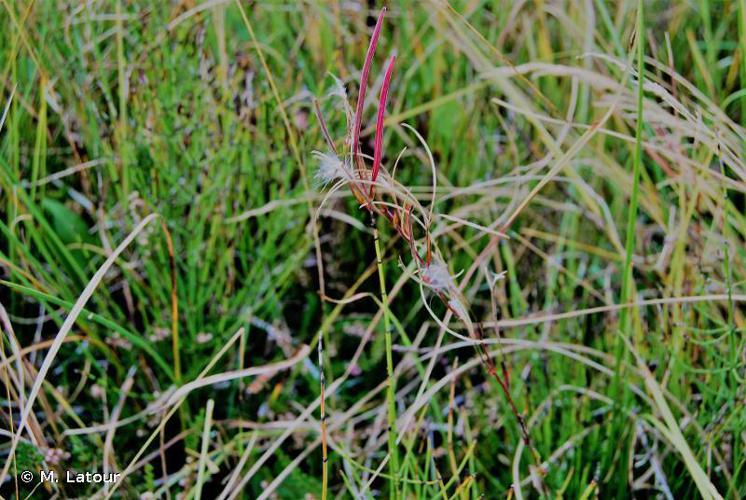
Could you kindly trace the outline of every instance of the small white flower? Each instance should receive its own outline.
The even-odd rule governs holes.
[[[433,260],[429,265],[422,270],[421,276],[424,283],[435,291],[439,292],[447,290],[453,287],[453,280],[446,265],[442,262],[438,260]]]
[[[320,188],[339,179],[350,179],[350,173],[349,166],[333,153],[322,153],[318,151],[313,151],[313,155],[319,162],[319,166],[314,176],[314,180]]]

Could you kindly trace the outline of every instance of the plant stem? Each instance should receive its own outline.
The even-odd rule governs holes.
[[[328,492],[328,454],[327,431],[325,400],[325,379],[323,361],[323,331],[319,332],[318,351],[318,357],[320,388],[320,421],[322,456],[322,486],[321,499],[326,500]]]
[[[625,303],[633,297],[632,258],[636,237],[635,229],[638,210],[638,198],[640,178],[642,167],[642,141],[643,119],[643,96],[644,60],[644,23],[643,0],[639,0],[638,5],[637,34],[637,66],[638,78],[636,137],[633,164],[633,183],[628,214],[626,231],[625,254],[621,295],[621,302]],[[629,327],[629,316],[625,308],[620,315],[620,326],[624,334]]]
[[[386,359],[388,383],[387,392],[387,411],[389,464],[390,475],[393,479],[390,498],[398,498],[398,478],[399,460],[396,442],[397,435],[396,424],[396,411],[395,400],[396,384],[393,371],[392,327],[385,282],[385,274],[383,268],[382,254],[375,216],[371,215],[371,223],[374,233],[374,241],[384,319]]]
[[[210,431],[212,423],[212,418],[214,407],[214,399],[209,399],[206,407],[203,428],[201,448],[199,456],[197,481],[195,491],[195,500],[200,500],[201,498],[202,488],[206,478],[205,475],[205,470],[208,457],[210,440]]]
[[[738,17],[738,29],[740,44],[740,54],[741,58],[740,62],[741,72],[741,86],[746,88],[746,0],[739,0]],[[741,121],[743,122],[746,118],[746,99],[741,98]]]
[[[627,217],[624,266],[622,270],[622,285],[620,303],[625,304],[635,297],[632,264],[632,257],[635,247],[636,234],[635,230],[638,211],[638,198],[640,178],[642,167],[643,98],[644,78],[644,43],[645,38],[644,25],[644,0],[638,0],[637,24],[636,29],[637,38],[636,42],[637,52],[637,109],[636,136],[633,163],[633,182]],[[615,358],[615,371],[612,386],[612,393],[617,404],[624,408],[628,403],[629,394],[626,388],[622,371],[626,359],[625,350],[625,340],[631,333],[631,326],[636,325],[635,316],[638,312],[634,307],[630,312],[625,308],[620,312],[619,323],[619,331],[616,339]],[[618,417],[613,426],[613,435],[620,435],[623,431],[623,412],[617,412]],[[613,456],[612,445],[610,440],[607,446],[607,457]]]

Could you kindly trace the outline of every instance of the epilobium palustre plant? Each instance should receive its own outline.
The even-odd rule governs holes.
[[[407,187],[395,180],[396,162],[390,171],[383,163],[383,136],[385,111],[396,55],[389,56],[382,82],[376,115],[373,158],[370,168],[360,149],[360,138],[369,73],[381,31],[386,7],[379,14],[369,45],[361,73],[356,108],[352,112],[343,84],[335,77],[335,87],[331,94],[341,100],[347,119],[347,132],[343,141],[344,149],[340,152],[330,134],[318,104],[314,107],[328,148],[327,152],[314,151],[313,155],[319,161],[314,180],[320,189],[331,185],[329,194],[346,186],[359,203],[359,207],[370,216],[376,254],[385,329],[388,384],[387,398],[388,414],[389,469],[392,481],[392,497],[396,497],[399,470],[398,465],[395,389],[392,356],[392,330],[376,219],[382,219],[406,242],[416,267],[415,279],[441,300],[449,312],[465,325],[486,372],[497,381],[520,428],[524,443],[531,451],[535,466],[535,481],[541,474],[541,460],[531,441],[522,412],[517,408],[510,391],[510,372],[501,356],[499,370],[485,346],[482,325],[471,318],[470,308],[439,252],[431,233],[435,195],[435,185],[431,206],[427,210]],[[325,444],[322,451],[324,468],[322,497],[326,497],[327,459]],[[325,416],[322,409],[322,434],[326,431],[324,421]],[[423,146],[427,147],[421,136],[417,134]],[[326,444],[326,436],[322,435],[322,440]],[[434,161],[431,167],[435,176]],[[446,327],[447,332],[456,333]],[[322,381],[322,400],[324,390]]]

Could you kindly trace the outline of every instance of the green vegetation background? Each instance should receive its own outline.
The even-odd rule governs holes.
[[[310,179],[315,168],[310,151],[324,149],[311,98],[319,98],[334,138],[345,136],[344,115],[330,93],[338,76],[354,99],[376,9],[363,2],[245,2],[258,47],[234,2],[1,1],[0,85],[3,106],[16,89],[0,134],[0,299],[13,327],[3,324],[4,354],[14,339],[24,348],[54,337],[72,305],[106,257],[148,214],[158,212],[173,241],[178,310],[178,367],[172,341],[172,273],[166,234],[159,221],[148,225],[105,275],[57,356],[35,408],[36,445],[23,441],[16,456],[19,466],[39,467],[57,449],[59,469],[102,470],[103,433],[70,436],[68,430],[106,422],[121,396],[126,398],[120,419],[140,413],[172,386],[195,379],[241,326],[246,332],[217,362],[215,373],[287,359],[303,344],[315,345],[323,317],[327,382],[343,374],[367,327],[374,333],[353,373],[326,402],[331,419],[350,419],[330,435],[330,496],[348,497],[361,489],[385,456],[383,390],[355,405],[386,380],[383,335],[372,299],[341,306],[320,301],[307,198],[315,208],[323,195],[307,190],[257,49],[266,57]],[[604,77],[628,90],[605,128],[616,133],[595,135],[523,211],[467,292],[478,320],[492,319],[488,273],[506,271],[495,292],[498,319],[574,311],[621,302],[623,252],[633,181],[636,112],[635,75],[593,53],[633,65],[637,2],[532,2],[458,1],[449,9],[439,2],[391,2],[371,75],[371,103],[365,110],[363,149],[371,152],[375,100],[386,55],[398,53],[387,112],[386,155],[388,166],[407,145],[396,179],[424,193],[431,180],[423,148],[399,123],[411,124],[424,136],[437,162],[439,200],[435,209],[486,226],[513,210],[562,154],[605,113],[614,97]],[[620,497],[672,492],[676,499],[700,495],[680,451],[656,429],[662,409],[641,395],[615,393],[613,377],[584,360],[613,372],[620,344],[629,367],[638,367],[619,335],[628,336],[666,395],[695,458],[723,496],[746,496],[743,309],[736,300],[641,307],[621,334],[617,314],[596,314],[502,330],[503,338],[535,343],[507,357],[514,396],[532,422],[531,439],[548,466],[532,480],[528,456],[518,465],[525,495]],[[744,2],[646,2],[644,43],[649,81],[665,86],[692,115],[690,120],[648,90],[641,138],[661,147],[644,147],[632,263],[637,298],[743,293],[745,234],[743,160],[746,93]],[[248,448],[246,466],[262,464],[244,488],[244,498],[257,498],[285,470],[285,479],[271,488],[281,499],[322,494],[318,410],[266,459],[259,458],[319,393],[318,364],[313,356],[288,371],[194,391],[163,431],[169,450],[131,473],[120,490],[126,498],[150,490],[195,493],[206,401],[215,398],[206,491],[217,491]],[[514,482],[512,464],[521,433],[497,385],[476,366],[439,391],[417,414],[419,429],[402,443],[404,496],[505,498]],[[354,198],[337,198],[318,222],[328,295],[340,298],[352,287],[378,295],[372,241]],[[419,347],[433,347],[438,331],[413,280],[400,280],[409,250],[381,227],[394,317],[397,363],[405,345],[426,329]],[[453,275],[467,268],[490,241],[479,229],[462,226],[438,241]],[[159,420],[141,418],[116,430],[112,461],[124,469]],[[427,387],[477,355],[463,344],[441,355]],[[421,373],[410,367],[398,374],[400,415],[414,403]],[[17,423],[19,407],[4,378],[0,427],[11,431],[9,407]],[[43,345],[24,354],[27,389],[46,352]],[[623,377],[647,395],[642,369],[629,369]],[[385,467],[364,496],[391,488]],[[261,212],[236,223],[226,220],[254,209]],[[669,66],[691,85],[672,84]],[[730,158],[721,150],[717,138],[736,147]],[[169,485],[163,488],[163,459],[168,463]],[[15,489],[10,481],[0,488],[7,497]],[[689,134],[697,121],[705,132]],[[157,439],[145,455],[158,451]]]

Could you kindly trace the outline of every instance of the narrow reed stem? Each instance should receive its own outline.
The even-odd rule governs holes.
[[[160,218],[160,224],[166,239],[169,261],[169,269],[171,281],[171,332],[174,379],[177,385],[182,384],[181,358],[180,339],[178,327],[179,310],[178,307],[178,286],[176,264],[175,253],[172,236],[164,219]],[[182,429],[183,430],[188,428],[188,423],[190,419],[189,412],[186,406],[182,406],[179,410],[179,417]]]
[[[644,66],[644,45],[645,41],[644,26],[644,2],[640,0],[638,7],[637,34],[637,67],[638,79],[636,136],[633,163],[633,183],[626,228],[625,255],[621,295],[621,303],[627,303],[633,294],[632,259],[636,237],[635,229],[638,210],[638,199],[640,178],[642,167],[643,96]],[[625,310],[620,313],[620,326],[624,335],[630,327],[629,313]]]
[[[325,378],[323,364],[323,331],[319,333],[318,350],[319,380],[320,378],[320,424],[321,438],[322,460],[322,486],[321,499],[326,500],[328,492],[328,453],[327,430],[325,399]]]
[[[622,270],[621,303],[628,303],[634,295],[634,285],[632,259],[635,247],[636,235],[635,229],[638,212],[638,198],[640,178],[642,167],[643,98],[644,78],[644,47],[645,41],[643,0],[638,0],[638,6],[636,32],[637,64],[637,115],[635,147],[633,161],[633,182],[627,217],[624,266]],[[616,341],[615,356],[615,369],[612,384],[612,392],[616,403],[625,408],[629,403],[629,393],[626,388],[622,371],[626,359],[625,340],[630,338],[636,325],[635,316],[637,309],[629,311],[625,310],[620,312],[619,323],[619,330]],[[623,412],[616,412],[612,435],[619,435],[623,430]],[[606,444],[607,457],[613,456],[615,445],[610,439]]]

